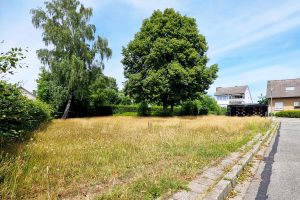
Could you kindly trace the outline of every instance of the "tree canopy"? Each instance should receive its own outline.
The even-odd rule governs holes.
[[[262,105],[268,105],[268,99],[265,95],[264,97],[261,93],[261,97],[260,95],[259,98],[258,103]]]
[[[92,16],[92,9],[84,7],[78,0],[54,0],[45,2],[45,9],[39,8],[31,10],[32,16],[32,23],[37,28],[42,29],[43,33],[43,41],[48,48],[38,50],[37,54],[39,58],[44,65],[49,67],[49,69],[44,68],[41,73],[37,92],[51,102],[56,102],[57,107],[64,105],[66,106],[63,118],[65,118],[69,110],[72,101],[80,101],[89,96],[89,87],[99,76],[103,76],[102,71],[104,67],[103,59],[111,57],[112,52],[108,45],[108,41],[99,36],[95,36],[96,28],[93,24],[89,24],[90,17]],[[46,90],[49,93],[45,94]]]
[[[162,104],[165,110],[170,105],[172,107],[185,101],[197,98],[206,91],[217,77],[218,68],[216,64],[211,66],[207,66],[208,59],[206,53],[208,49],[207,43],[204,36],[200,34],[195,19],[180,14],[172,9],[166,9],[163,13],[159,10],[154,11],[150,18],[144,20],[140,31],[135,34],[134,38],[122,51],[123,56],[124,74],[126,79],[125,86],[125,90],[136,102],[148,102]]]
[[[25,56],[21,48],[11,48],[9,51],[0,53],[0,75],[3,74],[3,77],[6,73],[13,74],[14,72],[13,70],[19,67],[20,68],[22,68],[22,64],[19,62],[25,58]]]

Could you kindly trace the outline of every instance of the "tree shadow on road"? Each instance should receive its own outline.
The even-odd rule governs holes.
[[[262,180],[260,183],[259,187],[255,200],[264,200],[268,199],[267,191],[270,183],[270,179],[272,172],[272,166],[274,162],[274,157],[277,152],[277,149],[279,141],[280,134],[280,130],[281,124],[278,129],[278,133],[277,134],[271,150],[271,151],[267,157],[265,157],[264,162],[265,162],[265,166],[261,175]]]

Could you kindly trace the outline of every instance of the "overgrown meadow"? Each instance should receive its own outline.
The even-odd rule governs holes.
[[[204,167],[238,149],[258,133],[265,133],[271,123],[268,119],[256,117],[239,118],[220,116],[208,116],[204,117],[174,117],[170,118],[146,117],[106,117],[71,119],[65,121],[55,120],[35,133],[33,138],[27,143],[17,144],[17,150],[2,152],[0,170],[1,177],[0,192],[0,199],[80,199],[84,198],[107,199],[154,199],[167,192],[171,192],[185,188],[188,182],[199,173]]]

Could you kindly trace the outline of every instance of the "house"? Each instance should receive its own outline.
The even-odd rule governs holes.
[[[26,88],[20,87],[20,90],[23,96],[27,97],[28,99],[35,100],[36,98],[35,94],[33,93],[35,92],[32,93],[25,89]]]
[[[220,106],[225,108],[229,105],[237,105],[248,104],[253,103],[250,91],[248,86],[246,86],[248,85],[244,86],[224,87],[217,87],[214,95],[217,101]]]
[[[276,80],[271,80],[267,82],[267,92],[266,92],[269,103],[268,108],[269,112],[275,112],[285,110],[300,110],[300,78],[296,79]]]

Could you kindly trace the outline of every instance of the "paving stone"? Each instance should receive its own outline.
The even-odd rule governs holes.
[[[237,178],[241,173],[243,169],[243,166],[239,165],[236,165],[231,169],[232,170],[225,175],[225,179],[229,180],[231,182],[232,186],[235,186],[236,184],[236,180]]]
[[[225,168],[235,162],[237,159],[232,158],[228,158],[223,160],[220,162],[220,165],[224,168]]]
[[[261,143],[260,141],[259,143],[254,146],[251,151],[252,153],[253,154],[254,154],[259,150]]]
[[[202,177],[198,178],[192,181],[195,182],[209,187],[215,183],[215,181],[206,177]]]
[[[205,200],[222,200],[227,196],[229,192],[232,188],[231,186],[231,182],[226,180],[221,180],[216,186],[204,199]]]
[[[244,165],[248,163],[252,158],[253,157],[253,153],[251,152],[246,153],[239,161],[239,164]]]
[[[182,192],[178,192],[173,195],[172,199],[177,200],[196,200],[198,198],[198,194],[194,192],[188,191],[180,191]]]
[[[188,186],[191,191],[196,193],[203,194],[209,189],[210,185],[201,184],[197,182],[193,181],[191,182],[190,182]]]
[[[203,176],[207,177],[207,178],[215,181],[219,180],[221,176],[222,176],[224,172],[223,170],[215,169],[210,169],[206,171],[203,173]]]

